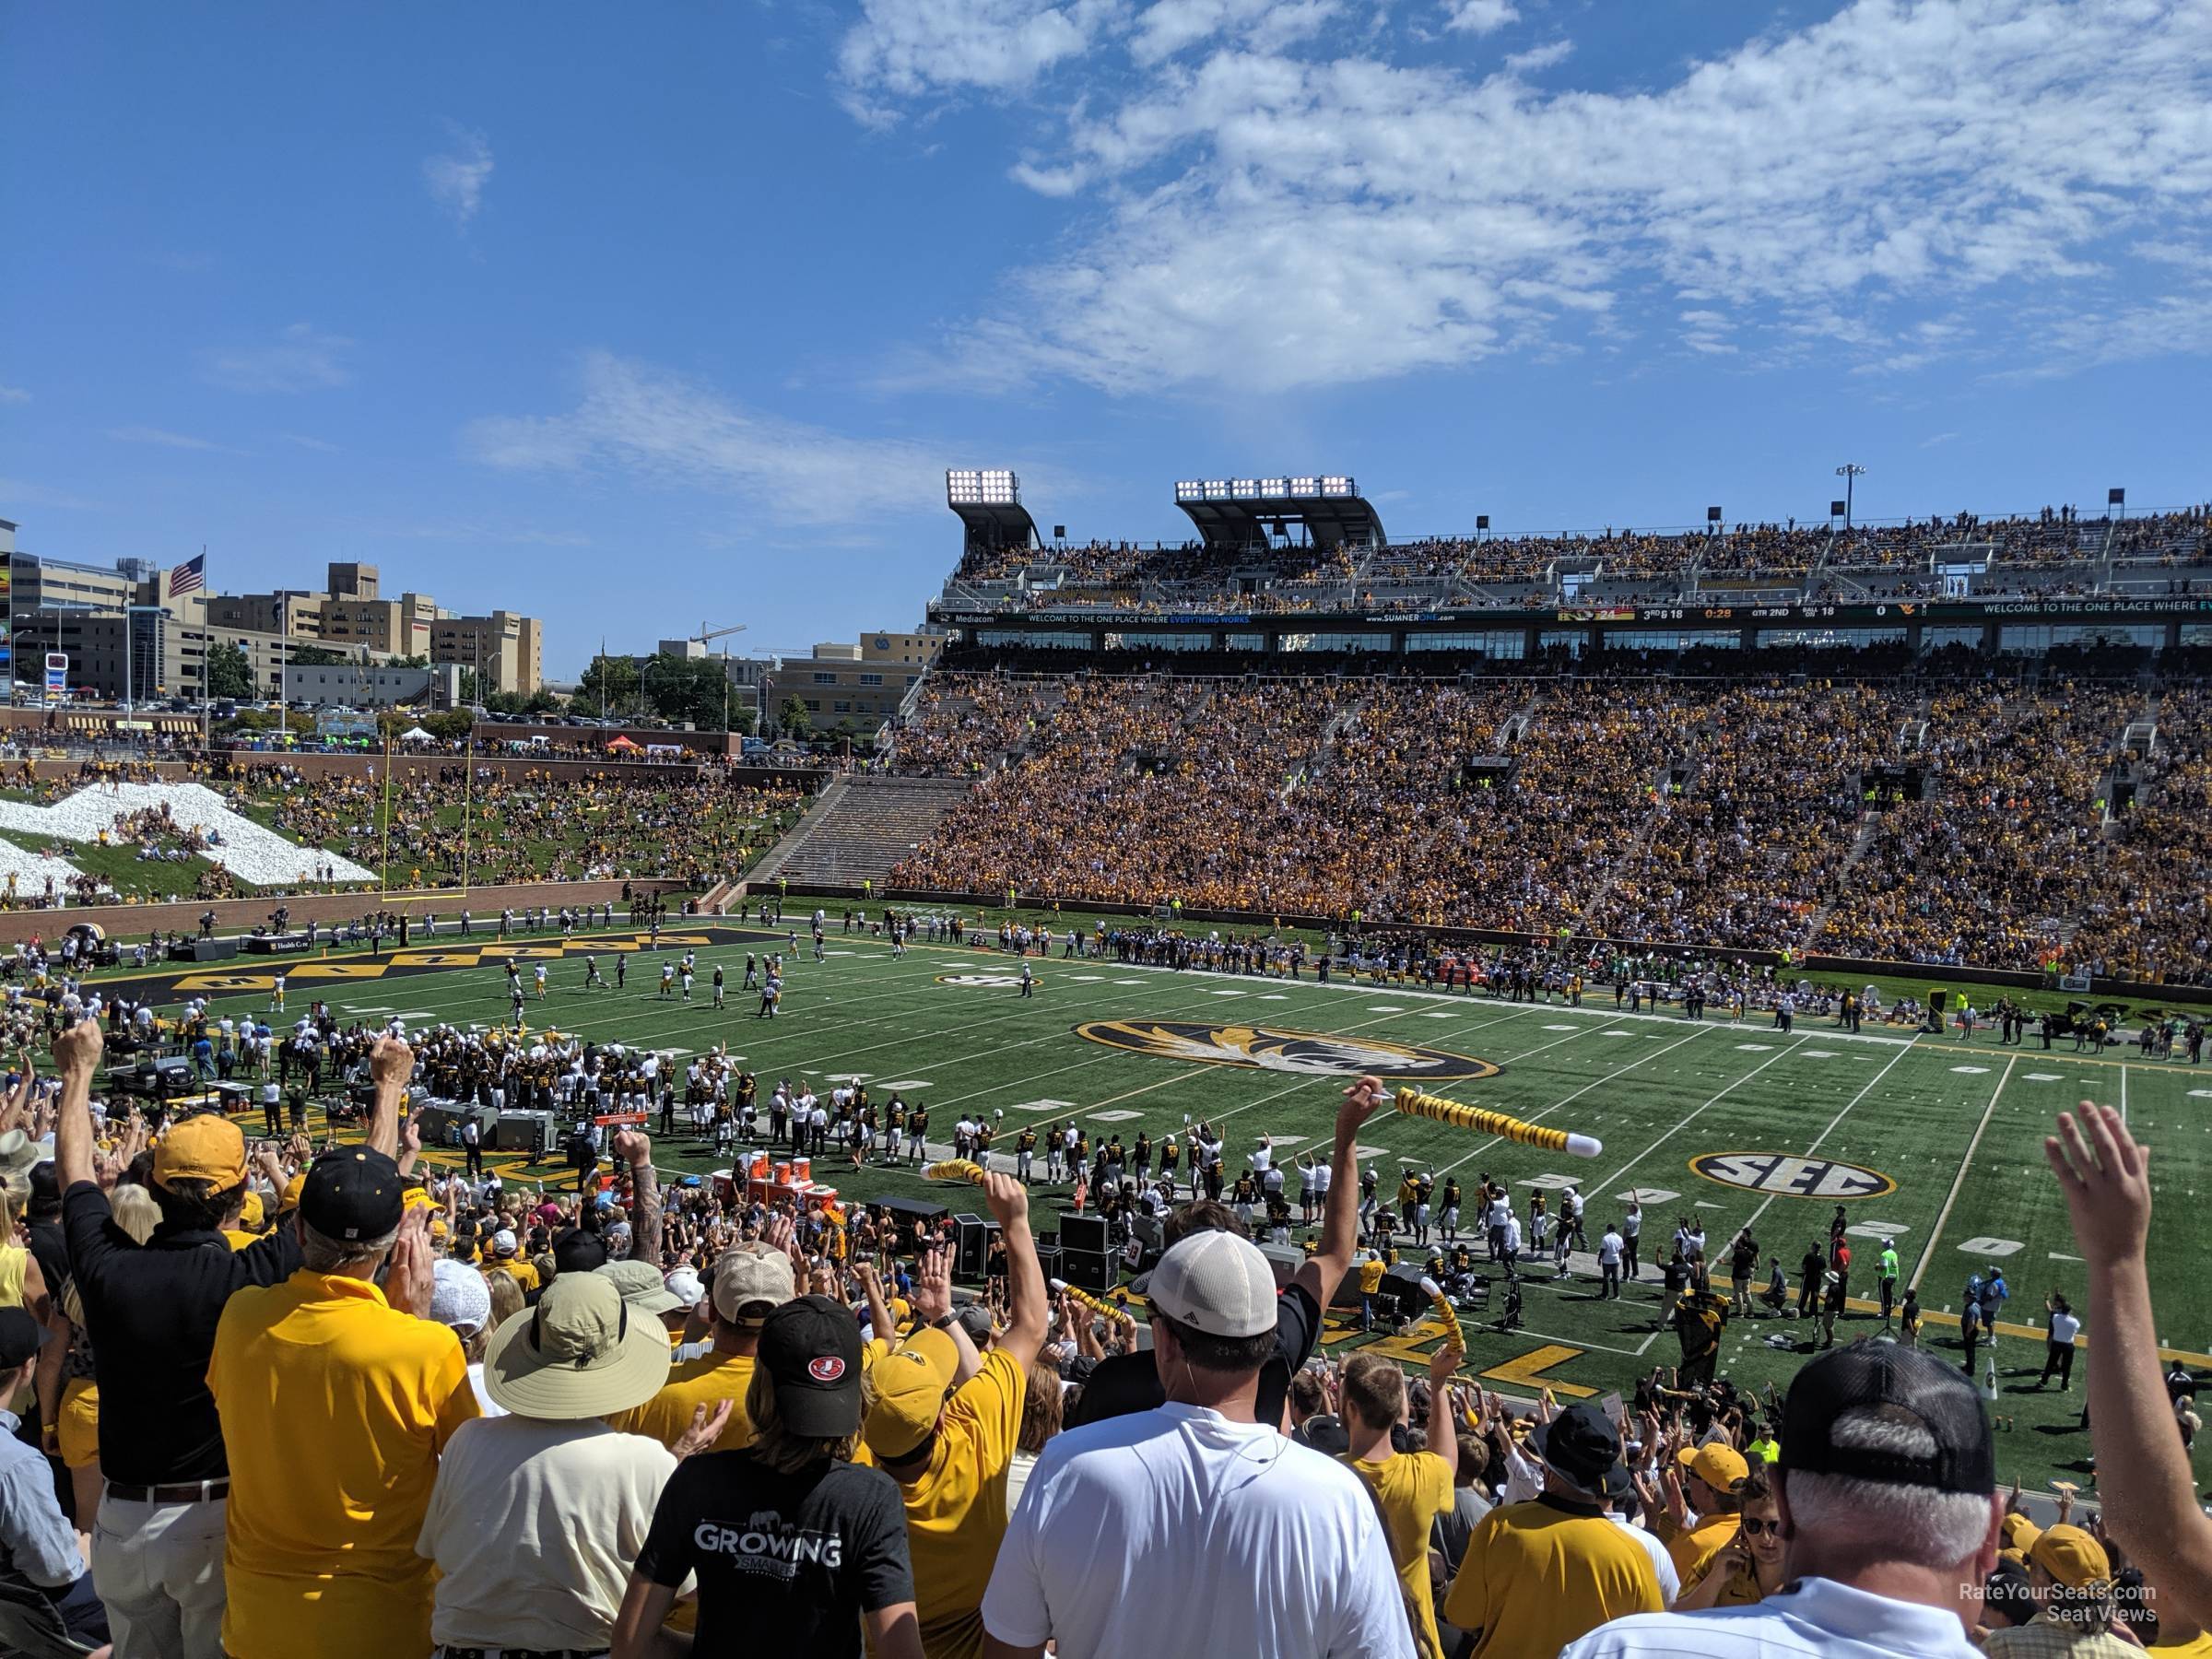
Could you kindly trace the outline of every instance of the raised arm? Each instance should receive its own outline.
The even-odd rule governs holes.
[[[403,1039],[387,1035],[377,1040],[370,1052],[370,1069],[374,1092],[366,1145],[396,1159],[400,1151],[398,1121],[400,1101],[414,1071],[414,1054]]]
[[[53,1053],[62,1084],[56,1135],[56,1172],[65,1192],[76,1183],[94,1182],[93,1140],[88,1104],[91,1085],[105,1042],[98,1023],[88,1018],[58,1033],[53,1041]]]
[[[994,1218],[999,1222],[1008,1258],[1009,1324],[996,1343],[1025,1372],[1040,1352],[1047,1333],[1048,1294],[1030,1223],[1027,1187],[1015,1176],[994,1172],[984,1179],[984,1196]]]
[[[2189,1459],[2182,1444],[2162,1378],[2146,1261],[2151,1200],[2147,1149],[2136,1142],[2116,1111],[2084,1100],[2076,1114],[2060,1113],[2057,1135],[2045,1139],[2046,1157],[2064,1192],[2087,1265],[2091,1307],[2099,1320],[2088,1372],[2088,1405],[2105,1524],[2132,1560],[2199,1626],[2212,1626],[2212,1523],[2196,1505]]]
[[[1306,1289],[1324,1313],[1351,1262],[1357,1243],[1358,1192],[1358,1134],[1371,1115],[1383,1104],[1385,1095],[1380,1079],[1368,1075],[1347,1088],[1337,1112],[1331,1163],[1331,1183],[1325,1199],[1320,1241],[1316,1253],[1302,1265],[1291,1282]]]
[[[631,1182],[631,1241],[628,1259],[647,1261],[659,1267],[662,1258],[663,1209],[649,1134],[640,1128],[629,1127],[616,1134],[614,1150],[629,1170]]]
[[[1429,1371],[1430,1396],[1427,1429],[1428,1451],[1444,1463],[1448,1473],[1455,1478],[1458,1460],[1458,1425],[1450,1380],[1465,1358],[1458,1345],[1449,1342],[1431,1358]]]

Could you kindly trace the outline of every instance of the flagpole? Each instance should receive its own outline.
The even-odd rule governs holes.
[[[388,724],[384,728],[384,753],[382,826],[380,847],[379,891],[389,891],[389,836],[392,795],[392,736]]]
[[[471,830],[473,826],[474,740],[473,719],[467,743],[465,782],[464,854],[462,891],[465,897],[469,888]]]

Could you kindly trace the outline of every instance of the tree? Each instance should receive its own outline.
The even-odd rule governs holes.
[[[578,714],[593,716],[617,716],[636,712],[638,690],[638,668],[634,660],[626,656],[599,655],[593,659],[582,676],[569,707]]]
[[[645,673],[645,692],[653,713],[676,725],[687,723],[700,731],[723,731],[726,718],[737,714],[736,699],[719,658],[700,657],[688,658],[662,653],[650,661]]]
[[[249,661],[244,651],[236,645],[218,644],[208,650],[206,660],[206,685],[209,697],[233,700],[254,699],[255,689]]]
[[[786,735],[802,742],[810,735],[812,724],[811,716],[803,700],[796,697],[788,697],[780,709],[780,721]]]
[[[354,660],[343,652],[309,644],[292,644],[288,649],[286,659],[288,664],[300,666],[320,665],[343,665]]]

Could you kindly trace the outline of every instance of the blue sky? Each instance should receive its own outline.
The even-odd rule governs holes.
[[[211,581],[229,590],[314,580],[326,559],[362,559],[453,606],[517,606],[548,618],[548,670],[572,675],[593,651],[743,620],[746,646],[787,647],[912,623],[958,552],[943,467],[1013,465],[1037,517],[1082,536],[1177,537],[1176,477],[1349,470],[1394,533],[1688,523],[1717,501],[1732,518],[1821,514],[1841,460],[1861,461],[1868,515],[2097,501],[2116,483],[2141,507],[2205,499],[2212,285],[2212,0],[1968,0],[1756,7],[1688,0],[868,0],[860,4],[856,5],[36,7],[0,10],[10,123],[0,194],[13,246],[0,337],[0,509],[29,550],[78,559],[209,553]]]

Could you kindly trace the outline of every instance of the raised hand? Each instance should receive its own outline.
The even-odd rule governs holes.
[[[59,1032],[53,1041],[52,1051],[57,1070],[66,1077],[72,1076],[88,1077],[97,1066],[104,1049],[104,1036],[97,1021],[87,1018]]]
[[[695,1407],[689,1426],[669,1449],[678,1462],[710,1449],[718,1441],[733,1413],[735,1401],[724,1398],[716,1403],[712,1410],[703,1403]]]
[[[2084,1100],[2076,1113],[2060,1113],[2056,1135],[2045,1138],[2045,1156],[2065,1196],[2076,1238],[2092,1261],[2139,1260],[2144,1255],[2151,1206],[2151,1191],[2147,1177],[2147,1149],[2136,1140],[2116,1111]]]
[[[620,1129],[614,1137],[613,1148],[618,1158],[624,1163],[633,1168],[650,1161],[652,1147],[651,1137],[643,1129],[632,1126]]]

